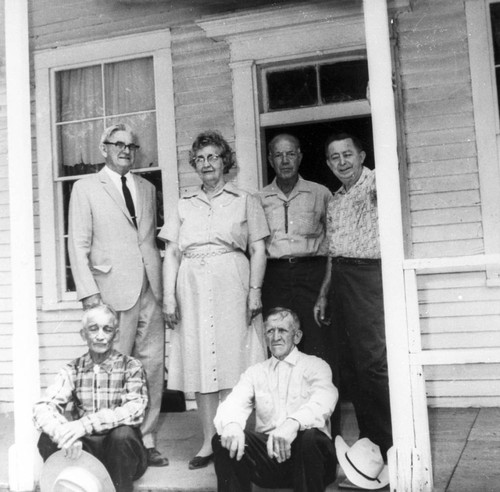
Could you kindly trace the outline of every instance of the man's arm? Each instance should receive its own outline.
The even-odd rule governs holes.
[[[37,429],[47,434],[50,438],[56,442],[55,436],[59,427],[68,422],[62,413],[67,405],[72,399],[73,384],[69,367],[64,367],[58,374],[54,383],[48,387],[43,397],[33,406],[33,420]]]
[[[128,359],[127,367],[125,369],[125,380],[121,405],[112,409],[101,409],[94,413],[85,415],[79,420],[83,425],[87,434],[98,433],[110,430],[121,425],[126,425],[135,426],[140,425],[143,421],[148,400],[145,373],[141,363],[136,359]]]
[[[304,376],[310,389],[309,394],[309,398],[294,412],[287,417],[296,420],[300,425],[300,430],[315,428],[323,428],[333,412],[338,399],[338,391],[332,382],[332,374],[329,365],[324,361],[318,358],[313,358],[307,361],[307,365]]]
[[[331,280],[331,275],[332,261],[331,257],[328,257],[326,266],[325,275],[315,304],[313,313],[316,323],[320,326],[324,324],[329,324],[329,320],[326,319],[326,315],[328,304],[328,293],[330,288]]]
[[[291,457],[291,446],[297,435],[300,428],[300,424],[297,420],[288,417],[281,425],[269,433],[269,437],[267,443],[267,451],[268,455],[271,459],[275,457],[279,464],[287,460]]]
[[[245,446],[245,438],[243,429],[245,428],[246,422],[253,408],[254,396],[253,368],[249,368],[240,378],[238,382],[226,399],[219,406],[214,421],[217,432],[221,437],[221,442],[222,446],[229,450],[231,458],[235,457],[238,461],[243,457]]]
[[[78,299],[82,300],[83,306],[86,309],[100,302],[100,296],[99,289],[96,283],[89,266],[89,258],[92,242],[92,216],[90,204],[88,197],[83,188],[82,183],[77,182],[74,186],[71,194],[68,219],[68,250],[73,277],[76,285]]]

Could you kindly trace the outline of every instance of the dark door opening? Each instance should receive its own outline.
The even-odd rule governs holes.
[[[282,133],[289,133],[300,139],[303,158],[300,169],[300,174],[304,179],[317,182],[326,186],[333,192],[337,190],[341,184],[327,166],[324,145],[329,135],[339,132],[347,132],[357,136],[363,142],[367,156],[364,164],[370,169],[374,169],[373,148],[373,142],[371,117],[358,118],[315,123],[283,126],[264,129],[265,153],[267,176],[264,186],[271,182],[275,176],[274,171],[267,161],[267,152],[268,144],[275,135]]]

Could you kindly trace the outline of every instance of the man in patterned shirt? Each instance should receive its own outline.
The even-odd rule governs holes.
[[[387,451],[392,445],[392,436],[387,367],[379,237],[375,172],[363,166],[366,155],[358,138],[345,133],[330,136],[325,145],[327,164],[343,185],[335,194],[328,208],[327,221],[327,233],[329,241],[329,258],[325,276],[315,308],[315,317],[318,324],[324,322],[327,303],[331,311],[332,341],[336,348],[337,362],[334,372],[334,382],[338,388],[339,368],[345,372],[350,365],[352,381],[348,383],[359,426],[360,438],[366,437],[379,446],[385,460]],[[347,358],[349,364],[344,363]]]
[[[101,304],[86,311],[83,316],[80,334],[88,346],[88,352],[63,367],[57,376],[55,383],[47,389],[46,395],[35,404],[33,414],[36,427],[42,431],[38,444],[39,451],[44,461],[60,448],[69,459],[78,460],[83,449],[101,461],[109,472],[117,491],[128,492],[133,491],[133,481],[142,476],[147,468],[147,455],[143,444],[140,430],[148,400],[145,373],[141,363],[136,359],[113,350],[113,342],[118,332],[117,314],[111,307]],[[63,413],[68,403],[72,404],[72,419],[68,420]]]

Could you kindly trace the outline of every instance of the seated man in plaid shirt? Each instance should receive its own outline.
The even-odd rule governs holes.
[[[39,451],[44,460],[60,448],[69,459],[79,459],[82,449],[93,455],[105,465],[118,491],[128,492],[133,490],[133,481],[142,476],[147,468],[147,458],[139,427],[143,420],[148,400],[145,373],[141,364],[137,359],[123,355],[113,349],[113,342],[118,332],[117,313],[109,306],[101,304],[86,311],[83,316],[80,334],[90,348],[87,353],[64,366],[57,376],[55,383],[47,389],[46,396],[34,405],[34,421],[37,428],[42,431],[38,444]],[[72,420],[68,420],[63,414],[67,403],[72,403]]]

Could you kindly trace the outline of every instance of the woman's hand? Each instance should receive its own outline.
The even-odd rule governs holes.
[[[163,311],[164,319],[169,329],[174,329],[176,324],[180,321],[180,315],[178,306],[176,301],[175,296],[168,299],[164,300],[163,307]]]
[[[247,324],[249,325],[254,317],[262,313],[261,290],[256,288],[250,288],[248,296],[247,319]]]
[[[331,320],[326,319],[325,314],[326,316],[327,300],[325,295],[320,294],[315,304],[313,312],[315,320],[318,326],[325,325],[329,325]]]

